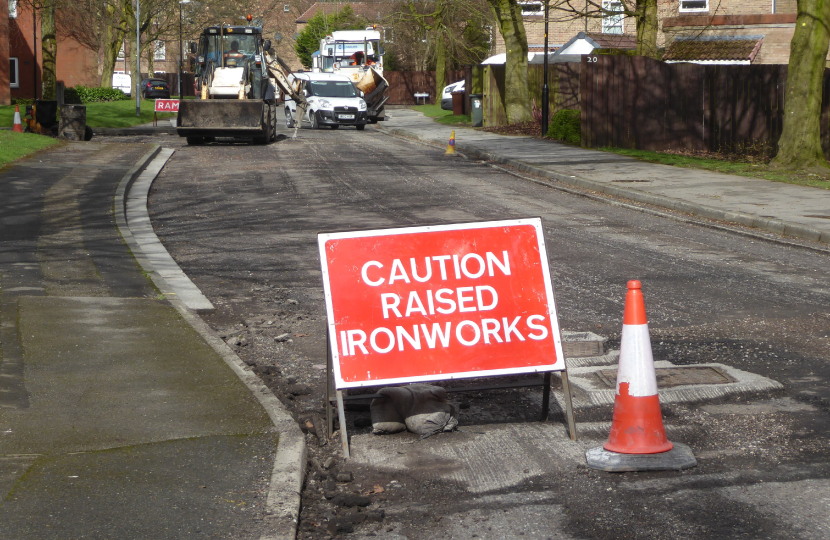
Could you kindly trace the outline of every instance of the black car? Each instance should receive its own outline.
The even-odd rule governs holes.
[[[154,78],[152,79],[146,79],[141,82],[141,94],[143,98],[170,98],[171,96],[169,85],[165,80]]]

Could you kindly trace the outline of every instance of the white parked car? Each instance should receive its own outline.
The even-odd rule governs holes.
[[[131,75],[122,73],[114,73],[112,79],[112,87],[122,90],[126,95],[131,95],[132,85],[132,79]]]
[[[464,91],[465,87],[465,81],[461,80],[444,87],[442,92],[441,103],[441,108],[444,110],[453,110],[452,97],[452,93],[458,91]]]
[[[360,130],[364,129],[368,119],[366,102],[362,98],[362,94],[347,76],[329,73],[294,73],[291,78],[301,81],[301,89],[304,93],[308,102],[308,107],[302,121],[308,122],[313,129],[318,129],[322,126],[328,126],[332,129],[337,129],[341,126],[353,126]],[[285,102],[286,125],[290,128],[294,126],[294,121],[296,113],[296,103],[288,97]]]

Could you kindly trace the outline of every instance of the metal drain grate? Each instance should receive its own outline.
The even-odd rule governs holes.
[[[718,368],[707,366],[689,366],[685,367],[655,368],[658,388],[668,388],[677,386],[692,385],[723,384],[739,382],[734,378]],[[616,388],[617,369],[606,369],[595,372],[596,378],[609,388]]]

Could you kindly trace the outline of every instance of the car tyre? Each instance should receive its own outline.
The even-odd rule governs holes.
[[[365,124],[360,124],[355,126],[357,130],[363,131],[365,128]]]
[[[312,130],[313,129],[320,129],[319,120],[318,122],[317,113],[314,111],[310,111],[309,116],[310,121]]]
[[[286,124],[287,128],[293,128],[295,127],[295,123],[292,117],[291,109],[288,107],[285,108],[285,112]]]
[[[330,128],[333,130],[335,130],[339,128],[340,126],[336,124],[335,125],[331,125]]]

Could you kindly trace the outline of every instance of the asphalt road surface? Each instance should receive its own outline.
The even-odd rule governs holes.
[[[267,146],[220,143],[191,148],[171,140],[177,150],[151,190],[150,213],[157,233],[176,261],[217,307],[216,314],[204,318],[271,386],[307,432],[310,455],[298,538],[324,538],[354,530],[351,537],[427,539],[442,538],[707,538],[821,539],[830,537],[830,367],[830,288],[827,277],[828,253],[712,227],[708,223],[639,211],[614,200],[572,194],[476,161],[445,157],[442,150],[386,135],[372,125],[364,131],[302,129],[297,140],[284,139]],[[377,228],[541,216],[562,330],[594,332],[606,338],[606,350],[618,349],[626,281],[642,280],[655,359],[682,365],[716,362],[776,381],[784,388],[699,402],[663,404],[668,436],[693,447],[698,467],[680,472],[610,474],[586,469],[582,452],[605,441],[610,415],[607,407],[579,410],[580,443],[571,443],[564,434],[562,414],[556,412],[545,426],[537,422],[538,388],[452,395],[460,410],[461,432],[395,446],[394,439],[368,435],[366,411],[350,411],[347,420],[354,445],[388,444],[389,467],[370,460],[345,462],[339,454],[339,440],[324,437],[325,313],[316,238],[319,231]],[[452,471],[482,444],[509,433],[504,444],[526,437],[531,448],[542,428],[559,437],[546,458],[512,446],[478,461],[482,469],[470,474]],[[335,492],[368,495],[370,507],[349,507]],[[499,469],[516,470],[516,475],[489,482]],[[411,450],[423,459],[393,460]]]

